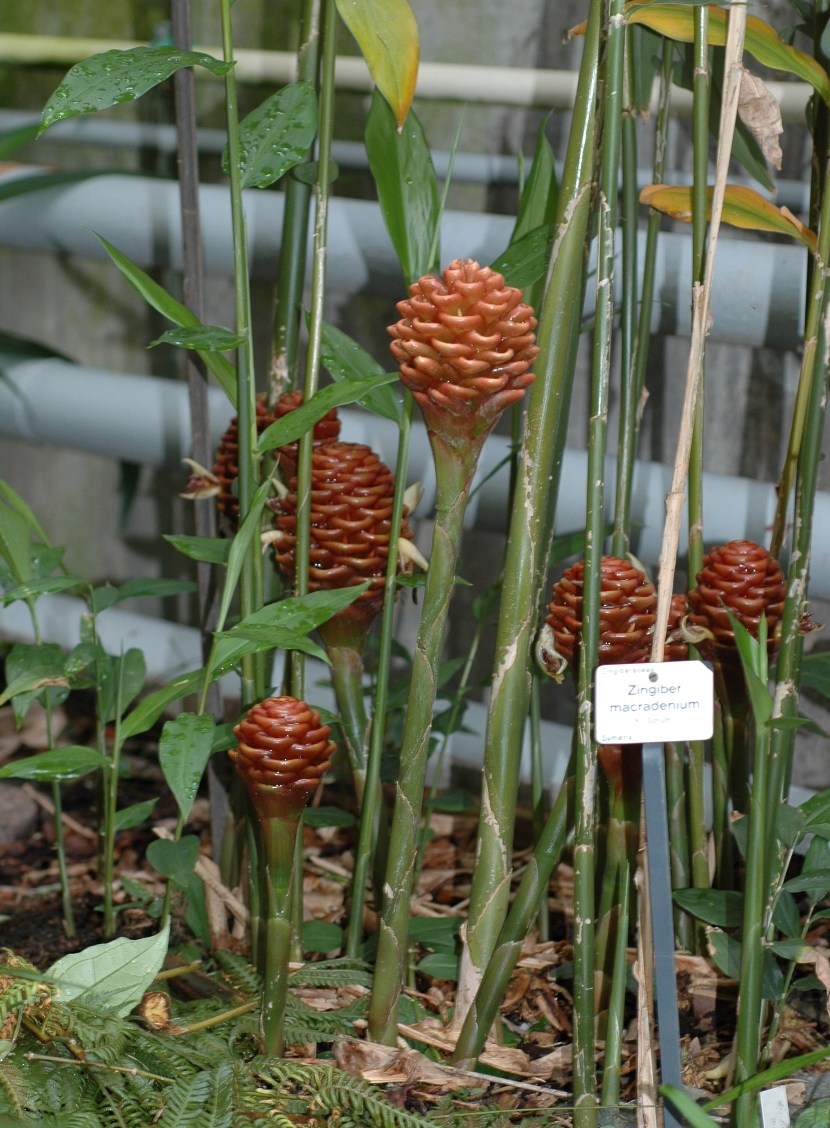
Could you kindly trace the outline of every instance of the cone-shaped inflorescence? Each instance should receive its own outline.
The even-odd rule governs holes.
[[[628,562],[613,556],[605,556],[602,561],[599,651],[599,664],[646,662],[650,652],[653,627],[656,620],[656,594],[653,584],[641,571]],[[582,626],[582,617],[584,561],[580,560],[565,571],[561,579],[554,584],[552,598],[537,647],[537,658],[551,676],[560,679],[568,665],[576,670],[578,649]]]
[[[529,370],[538,352],[534,332],[537,323],[530,306],[522,302],[522,291],[505,285],[502,275],[473,261],[454,260],[444,271],[442,278],[427,274],[410,288],[411,297],[397,304],[401,319],[388,329],[394,339],[390,348],[401,367],[401,380],[412,392],[421,409],[429,429],[448,438],[453,436],[465,441],[491,429],[506,406],[520,399],[533,378]]]
[[[392,472],[367,445],[354,443],[326,442],[314,447],[312,455],[311,505],[311,537],[309,591],[338,589],[369,582],[369,587],[352,605],[321,627],[320,632],[327,643],[349,645],[359,650],[368,627],[382,607],[387,562],[392,532],[390,524],[395,484]],[[296,541],[296,478],[291,478],[288,495],[268,503],[275,513],[276,531],[273,544],[277,564],[284,577],[294,580]],[[405,511],[398,538],[413,539]],[[405,555],[401,561],[401,570],[411,570],[411,563]]]
[[[290,900],[295,841],[302,811],[327,769],[334,749],[329,727],[322,723],[319,713],[304,702],[292,697],[283,696],[266,699],[252,708],[234,731],[239,744],[229,754],[248,790],[262,830],[269,878],[269,905],[266,950],[266,968],[262,1015],[262,1033],[265,1052],[271,1054],[282,1053],[290,942]]]
[[[734,633],[726,609],[757,639],[761,615],[766,616],[769,654],[774,654],[777,649],[777,637],[786,594],[786,581],[778,562],[767,550],[752,541],[738,540],[714,548],[705,556],[703,570],[697,575],[697,586],[688,594],[692,609],[688,621],[694,626],[705,628],[713,637],[707,646],[720,665],[738,668],[740,664]]]
[[[395,484],[394,475],[367,445],[328,441],[315,446],[312,453],[309,591],[339,589],[369,582],[369,587],[348,607],[331,617],[319,630],[328,651],[358,802],[362,806],[368,750],[369,727],[364,709],[361,654],[367,631],[383,605],[386,571],[392,533],[391,522]],[[268,503],[275,512],[274,551],[278,569],[291,581],[295,576],[297,481],[293,478],[287,495]],[[405,511],[396,543],[413,539]],[[401,553],[400,570],[411,571],[411,560]]]
[[[235,416],[222,436],[217,450],[213,473],[218,481],[217,505],[225,530],[233,534],[238,528],[238,499],[233,490],[233,485],[238,475],[238,422]],[[266,395],[260,393],[256,400],[256,422],[259,435],[271,424],[302,405],[303,392],[296,390],[282,394],[272,408],[268,407]],[[334,442],[339,437],[340,425],[336,408],[332,408],[314,427],[314,443]],[[277,453],[278,466],[284,482],[288,482],[296,473],[297,445],[295,441],[279,449]]]
[[[401,320],[389,328],[392,352],[400,364],[402,382],[410,389],[424,416],[433,452],[437,483],[436,519],[402,742],[400,771],[385,886],[387,891],[380,923],[378,951],[370,1015],[370,1033],[375,1040],[395,1043],[397,1002],[406,971],[410,898],[414,881],[426,765],[439,662],[467,498],[482,446],[505,407],[520,400],[533,377],[529,370],[537,354],[534,338],[536,320],[519,290],[506,285],[501,275],[472,261],[455,260],[440,276],[426,275],[410,287],[410,297],[397,305]]]

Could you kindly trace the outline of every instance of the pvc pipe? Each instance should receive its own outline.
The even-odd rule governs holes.
[[[521,68],[420,62],[415,97],[430,99],[566,110],[574,106],[578,77],[576,72]],[[113,49],[124,50],[146,45],[138,41],[90,39],[5,33],[0,36],[0,62],[20,65],[57,64],[70,66],[92,55]],[[293,53],[238,48],[235,53],[237,81],[281,85],[295,81],[297,74],[297,57]],[[805,107],[813,89],[808,84],[767,81],[766,86],[779,102],[784,123],[804,124]],[[338,56],[334,80],[340,89],[370,93],[375,86],[362,57]],[[675,88],[672,93],[671,110],[675,116],[691,117],[692,92]],[[652,112],[656,108],[660,86],[656,80],[652,95]],[[216,47],[199,48],[219,58],[222,51]],[[200,67],[195,74],[204,74]]]
[[[167,124],[116,120],[98,115],[88,115],[59,122],[50,128],[48,138],[49,144],[64,144],[70,146],[89,145],[119,149],[152,148],[160,152],[177,153],[177,127]],[[452,174],[453,182],[518,185],[519,174],[517,157],[498,154],[458,152],[455,157]],[[807,213],[811,186],[807,182],[787,179],[776,179],[774,194],[749,176],[731,178],[732,183],[745,184],[780,206],[784,205],[799,213]],[[360,170],[369,170],[368,156],[363,143],[352,141],[333,141],[332,156],[338,167]],[[0,133],[38,124],[41,115],[26,111],[0,110]],[[226,131],[202,128],[197,131],[197,141],[200,152],[220,155],[226,146]],[[447,150],[432,150],[431,155],[437,178],[443,179],[447,177],[451,153]],[[666,175],[666,184],[691,185],[693,175],[676,169]],[[643,166],[637,173],[639,189],[652,182],[652,170]],[[561,179],[563,163],[556,161],[557,178]]]
[[[0,367],[8,381],[0,383],[0,434],[146,464],[175,463],[190,453],[190,427],[186,384],[150,376],[119,374],[73,364],[59,358],[35,358],[7,347],[0,351]],[[733,476],[704,473],[704,499],[707,539],[715,543],[743,537],[763,543],[775,509],[775,490],[771,484]],[[632,518],[636,528],[633,551],[649,566],[657,563],[661,547],[666,498],[673,470],[667,465],[637,461],[634,472]],[[568,449],[565,453],[557,519],[559,534],[585,528],[586,451]],[[343,440],[368,443],[389,466],[395,463],[398,430],[392,422],[353,408],[341,409]],[[466,525],[500,533],[504,528],[509,483],[506,463],[473,495],[465,517]],[[830,599],[830,493],[818,493],[815,510],[811,590],[816,598]],[[417,422],[413,427],[409,481],[422,481],[425,490],[420,513],[430,512],[435,498],[434,466],[424,426]],[[233,411],[221,389],[210,388],[209,399],[212,438],[215,446]],[[508,439],[493,434],[483,449],[478,480],[485,478],[508,454]],[[614,458],[606,461],[606,498],[613,498],[615,474]],[[683,523],[681,551],[687,547],[687,527]]]
[[[97,258],[108,257],[94,232],[100,233],[138,265],[181,267],[181,231],[178,187],[175,181],[107,174],[78,184],[45,189],[0,202],[0,246],[77,254]],[[807,250],[800,246],[732,238],[722,240],[715,273],[712,306],[716,316],[711,337],[741,345],[792,348],[800,346],[805,299]],[[377,203],[335,197],[330,201],[327,276],[330,289],[347,295],[366,290],[388,296],[404,293],[399,263],[392,247]],[[684,233],[664,232],[659,239],[652,332],[689,333],[690,318],[691,237]],[[508,244],[515,220],[507,216],[445,211],[442,222],[443,260],[471,257],[485,263],[495,260]],[[271,280],[276,277],[284,198],[281,192],[248,190],[244,195],[252,275]],[[210,184],[199,190],[205,270],[212,274],[232,274],[232,235],[227,188]],[[0,181],[31,173],[32,169],[19,167]],[[615,271],[616,298],[621,298],[622,271]],[[588,286],[587,316],[593,311],[594,289]],[[640,232],[640,265],[643,261],[645,232]]]

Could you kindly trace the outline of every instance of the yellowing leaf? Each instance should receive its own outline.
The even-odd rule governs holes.
[[[786,207],[778,208],[753,189],[740,185],[728,185],[725,190],[723,221],[740,228],[783,234],[798,239],[814,253],[817,247],[817,241],[815,233],[798,220]],[[692,188],[681,186],[648,185],[640,192],[640,202],[677,220],[690,222],[692,218]],[[708,191],[710,206],[713,192],[711,187]]]
[[[408,0],[335,0],[339,13],[360,47],[375,83],[394,111],[398,126],[402,127],[412,101],[416,84],[419,60],[419,40],[417,24]]]
[[[764,65],[774,69],[792,73],[812,85],[826,103],[830,104],[830,77],[820,64],[807,54],[784,43],[769,24],[753,16],[747,16],[745,49]],[[642,24],[669,38],[683,42],[694,42],[694,8],[690,5],[651,3],[643,4],[636,1],[627,5],[627,19],[630,24]],[[728,20],[726,9],[711,5],[709,9],[709,43],[714,46],[725,45]]]

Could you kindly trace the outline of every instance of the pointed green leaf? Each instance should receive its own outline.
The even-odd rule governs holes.
[[[34,599],[44,594],[58,592],[82,585],[86,582],[78,577],[65,575],[63,576],[51,576],[41,579],[32,580],[5,591],[2,596],[2,603],[8,605],[16,601]]]
[[[715,1128],[720,1122],[714,1120],[682,1090],[670,1085],[663,1085],[659,1088],[661,1094],[669,1105],[686,1121],[691,1128]]]
[[[260,485],[253,498],[250,509],[233,540],[229,551],[226,577],[215,631],[221,631],[227,617],[245,557],[252,542],[256,542],[253,551],[259,551],[259,535],[263,510],[268,496],[272,488],[272,481],[268,479]],[[286,418],[290,419],[297,412],[291,412]]]
[[[224,538],[209,538],[181,535],[162,535],[164,539],[180,552],[191,559],[209,563],[226,564],[231,546],[231,541]]]
[[[830,699],[830,650],[816,654],[809,654],[802,659],[800,675],[801,685],[815,690]]]
[[[502,274],[509,285],[525,290],[545,274],[553,243],[553,233],[551,225],[533,229],[514,242],[491,264],[492,268]]]
[[[217,76],[226,74],[232,65],[200,51],[182,51],[172,47],[141,47],[125,50],[112,50],[95,55],[73,66],[46,104],[40,128],[41,133],[56,121],[108,108],[114,105],[135,100],[182,68],[198,65],[207,69]]]
[[[5,161],[19,149],[35,140],[39,133],[40,127],[39,123],[29,124],[4,133],[0,137],[0,160]]]
[[[384,370],[366,350],[344,332],[324,322],[322,329],[321,348],[321,362],[336,382],[351,379],[365,379],[382,374]],[[401,423],[401,401],[395,389],[387,384],[374,388],[356,401],[371,411],[396,423]]]
[[[782,70],[796,75],[814,87],[825,102],[830,104],[830,79],[821,65],[809,55],[782,42],[771,26],[755,16],[747,16],[745,49],[764,65],[776,70]],[[629,25],[642,24],[662,35],[683,42],[694,42],[694,13],[691,5],[649,3],[641,6],[634,4],[627,5],[627,17]],[[725,46],[728,19],[726,9],[713,5],[709,5],[709,42],[714,46]]]
[[[287,86],[268,98],[240,123],[240,170],[243,188],[266,188],[305,157],[312,144],[317,130],[317,100],[312,83],[302,80]],[[223,168],[228,171],[227,148],[223,156]]]
[[[825,896],[830,888],[830,868],[826,869],[821,869],[790,879],[783,884],[782,889],[794,893],[809,893],[812,900],[819,900]]]
[[[153,798],[145,801],[133,804],[116,812],[114,819],[114,824],[116,832],[134,828],[150,818],[158,800]]]
[[[29,506],[19,494],[4,480],[0,478],[0,494],[7,503],[28,525],[37,538],[45,547],[51,547],[50,542],[42,526]]]
[[[220,352],[233,351],[245,342],[245,336],[235,334],[225,327],[209,325],[190,328],[176,328],[168,330],[148,345],[153,348],[161,343],[193,350],[209,352]]]
[[[391,106],[398,126],[404,125],[414,94],[417,78],[419,58],[419,40],[417,23],[407,0],[336,0],[338,11],[360,47],[375,84]]]
[[[307,402],[274,422],[260,436],[257,449],[263,453],[297,440],[332,408],[354,402],[373,390],[398,380],[398,372],[382,373],[370,377],[344,379],[320,390]]]
[[[158,719],[169,705],[187,695],[198,691],[204,679],[204,670],[200,669],[177,677],[165,686],[144,698],[121,723],[121,739],[126,740],[149,729]]]
[[[553,151],[545,134],[550,114],[539,125],[536,149],[528,178],[521,196],[516,222],[510,241],[511,246],[524,236],[540,227],[550,228],[555,218],[558,194]]]
[[[102,236],[95,234],[123,276],[151,307],[178,326],[188,328],[201,327],[201,322],[192,312],[170,295],[148,275],[133,263]],[[236,375],[233,366],[219,353],[199,351],[199,355],[225,392],[232,405],[236,408]]]
[[[16,778],[48,783],[54,783],[77,779],[102,768],[109,762],[99,751],[83,746],[68,746],[62,748],[49,750],[30,757],[7,764],[0,771],[0,778]]]
[[[317,919],[313,919],[304,922],[302,928],[302,950],[324,953],[343,947],[343,928],[331,922]]]
[[[430,977],[447,980],[457,980],[459,972],[459,957],[454,954],[442,952],[434,952],[424,957],[416,966],[416,970]]]
[[[690,888],[673,892],[673,899],[678,906],[698,919],[721,928],[734,928],[741,925],[743,910],[743,895],[737,892],[721,890]]]
[[[123,1017],[138,1003],[162,967],[167,950],[169,935],[169,924],[160,933],[143,939],[133,940],[122,937],[105,944],[98,944],[63,957],[48,969],[47,974],[57,986],[58,997],[62,1003],[74,1000],[102,1014],[114,1014]]]
[[[718,1095],[704,1105],[704,1109],[715,1109],[723,1104],[732,1102],[745,1093],[756,1091],[781,1080],[788,1079],[801,1070],[806,1069],[830,1056],[830,1046],[809,1053],[789,1058],[766,1070],[755,1074],[740,1084]]]
[[[22,584],[32,578],[32,565],[31,561],[32,547],[29,525],[18,513],[4,505],[0,505],[0,555],[5,561],[18,583]]]
[[[385,222],[407,283],[412,284],[421,276],[438,268],[438,262],[432,251],[439,219],[439,199],[436,179],[430,151],[421,125],[413,111],[408,114],[400,133],[389,105],[382,95],[375,91],[365,127],[365,143]]]
[[[176,800],[183,818],[188,818],[203,774],[212,750],[215,722],[212,714],[198,715],[191,713],[183,713],[165,723],[159,743],[159,761],[166,780]]]

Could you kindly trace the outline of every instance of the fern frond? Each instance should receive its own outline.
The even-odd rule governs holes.
[[[226,982],[238,993],[244,996],[252,996],[260,993],[262,989],[262,981],[261,977],[254,967],[240,955],[228,951],[218,950],[214,956],[222,971],[222,979]]]
[[[31,1101],[31,1088],[29,1079],[15,1063],[7,1058],[0,1062],[0,1109],[22,1119],[27,1111],[38,1111],[37,1104]]]
[[[285,1015],[285,1028],[286,1040],[290,1042],[321,1041],[325,1042],[332,1041],[337,1034],[353,1033],[355,1020],[364,1017],[368,1009],[368,997],[358,999],[344,1007],[328,1011],[318,1011],[289,993]]]
[[[289,986],[349,986],[353,985],[371,987],[373,975],[371,966],[363,960],[344,958],[306,964],[289,976]]]
[[[208,1128],[205,1116],[205,1104],[211,1094],[211,1075],[205,1071],[191,1077],[182,1079],[165,1091],[165,1110],[158,1124],[159,1128]]]

